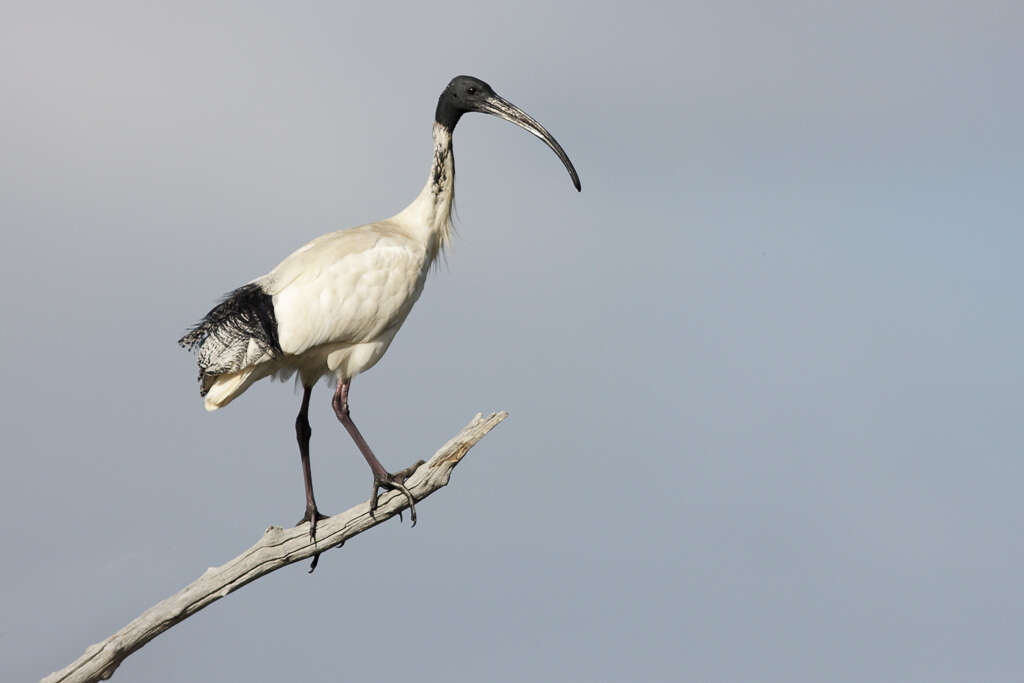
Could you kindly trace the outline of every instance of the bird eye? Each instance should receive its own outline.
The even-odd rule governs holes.
[[[471,86],[467,88],[467,94],[475,94],[477,89],[473,86]]]

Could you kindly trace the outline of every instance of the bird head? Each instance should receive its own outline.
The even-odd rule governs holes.
[[[577,191],[582,190],[577,172],[563,149],[551,134],[537,121],[518,107],[496,93],[486,82],[471,76],[461,75],[452,79],[439,98],[435,116],[436,122],[452,131],[463,113],[478,112],[493,115],[515,124],[544,141],[556,154],[565,166]]]

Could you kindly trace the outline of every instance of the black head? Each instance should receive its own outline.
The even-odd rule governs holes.
[[[469,112],[487,113],[509,121],[533,134],[545,142],[559,157],[567,169],[577,190],[581,189],[580,181],[573,165],[560,145],[542,125],[523,111],[497,94],[486,82],[471,76],[461,75],[452,79],[439,98],[435,115],[436,122],[452,132],[463,114]]]
[[[486,82],[471,76],[461,75],[452,79],[439,98],[435,117],[436,121],[452,131],[462,114],[468,112],[482,112],[484,103],[488,97],[496,96],[493,90]]]

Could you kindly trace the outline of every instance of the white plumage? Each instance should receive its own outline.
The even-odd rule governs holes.
[[[250,340],[241,369],[217,376],[205,395],[205,407],[211,411],[226,405],[258,380],[274,374],[282,380],[297,371],[303,386],[311,386],[323,375],[332,374],[347,380],[370,368],[381,358],[420,295],[429,269],[449,238],[453,183],[434,184],[435,169],[418,197],[404,211],[386,220],[321,236],[292,253],[271,272],[253,281],[272,298],[282,356]],[[449,152],[435,155],[449,179],[453,177],[450,133],[437,123],[434,127],[435,149]]]
[[[450,214],[454,191],[453,131],[462,114],[475,111],[492,114],[510,121],[542,139],[562,159],[578,191],[581,187],[575,170],[559,144],[538,122],[498,95],[484,82],[466,75],[454,78],[439,98],[433,129],[433,158],[427,182],[415,200],[400,213],[385,220],[321,236],[292,253],[267,274],[230,293],[179,341],[184,346],[197,350],[201,390],[207,410],[215,410],[230,403],[255,382],[271,375],[284,379],[297,372],[304,391],[296,426],[306,488],[306,513],[301,521],[311,521],[310,536],[315,537],[316,520],[323,517],[315,505],[308,455],[309,440],[308,405],[312,386],[324,375],[333,375],[339,380],[333,401],[335,412],[370,465],[374,477],[371,515],[376,505],[378,486],[398,490],[406,496],[414,524],[416,519],[413,498],[403,484],[407,471],[391,475],[381,466],[350,418],[347,395],[352,377],[371,368],[383,356],[422,291],[428,271],[450,238]]]

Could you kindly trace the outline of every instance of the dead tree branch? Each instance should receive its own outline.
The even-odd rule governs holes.
[[[44,683],[81,683],[102,680],[110,677],[123,660],[161,633],[246,584],[285,566],[341,546],[346,540],[391,518],[408,506],[402,493],[390,491],[381,495],[374,517],[370,517],[368,501],[318,523],[316,543],[310,543],[308,525],[285,529],[271,525],[255,545],[220,567],[211,567],[197,579],[176,594],[156,604],[109,638],[88,648],[78,660],[43,679]],[[417,469],[406,481],[406,486],[418,502],[448,484],[452,470],[475,444],[495,426],[507,417],[507,411],[483,417],[479,414],[458,434],[441,447],[431,459]]]

